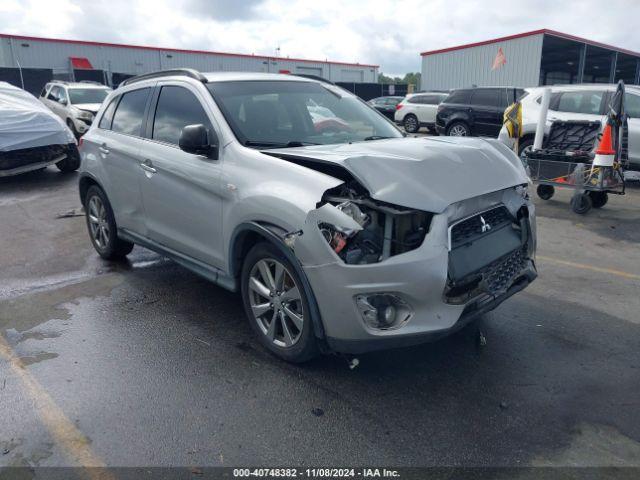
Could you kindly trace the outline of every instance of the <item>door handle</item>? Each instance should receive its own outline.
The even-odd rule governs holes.
[[[140,167],[147,172],[152,173],[156,173],[157,171],[153,166],[150,160],[149,161],[148,159],[141,163],[140,162]]]
[[[102,144],[99,148],[99,150],[102,154],[107,155],[110,153],[110,150],[108,149],[106,144]]]

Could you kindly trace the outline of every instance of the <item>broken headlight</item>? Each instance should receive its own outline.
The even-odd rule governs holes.
[[[373,293],[371,294],[360,294],[355,297],[356,304],[366,325],[371,328],[381,330],[386,330],[399,328],[407,322],[413,314],[413,310],[411,306],[398,295],[391,293]]]
[[[351,187],[343,185],[326,193],[324,200],[352,219],[358,228],[346,228],[339,225],[324,223],[319,224],[320,231],[335,253],[347,264],[367,264],[379,262],[387,258],[416,249],[421,245],[429,228],[432,216],[430,213],[375,201],[363,193],[359,193]]]

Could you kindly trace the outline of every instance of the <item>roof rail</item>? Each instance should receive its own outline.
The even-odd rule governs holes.
[[[324,78],[317,75],[309,74],[292,74],[292,76],[296,76],[314,80],[324,83],[334,85],[336,84]]]
[[[120,83],[120,86],[128,85],[137,82],[150,79],[171,76],[184,76],[192,78],[202,82],[203,83],[207,83],[207,78],[198,71],[194,69],[186,68],[180,68],[176,69],[172,69],[147,73],[135,76],[127,79]]]

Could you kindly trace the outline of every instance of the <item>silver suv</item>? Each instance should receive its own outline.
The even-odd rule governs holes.
[[[529,198],[527,177],[517,156],[499,141],[473,138],[405,138],[390,121],[355,96],[329,83],[290,75],[247,73],[199,73],[191,69],[142,75],[129,80],[109,96],[83,140],[80,191],[91,241],[104,259],[124,258],[137,243],[168,257],[225,288],[241,292],[247,316],[264,347],[282,358],[299,363],[325,351],[352,353],[419,343],[448,334],[493,308],[535,279],[535,209]]]

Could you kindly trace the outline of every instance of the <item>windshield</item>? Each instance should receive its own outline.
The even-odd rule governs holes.
[[[335,87],[312,82],[286,81],[238,81],[211,83],[207,85],[209,89],[239,141],[248,146],[259,148],[274,148],[321,144],[347,143],[384,138],[403,137],[398,129],[377,112],[358,99]]]
[[[91,104],[102,103],[110,91],[111,90],[105,89],[93,88],[91,89],[73,88],[68,89],[70,101],[71,104]]]

